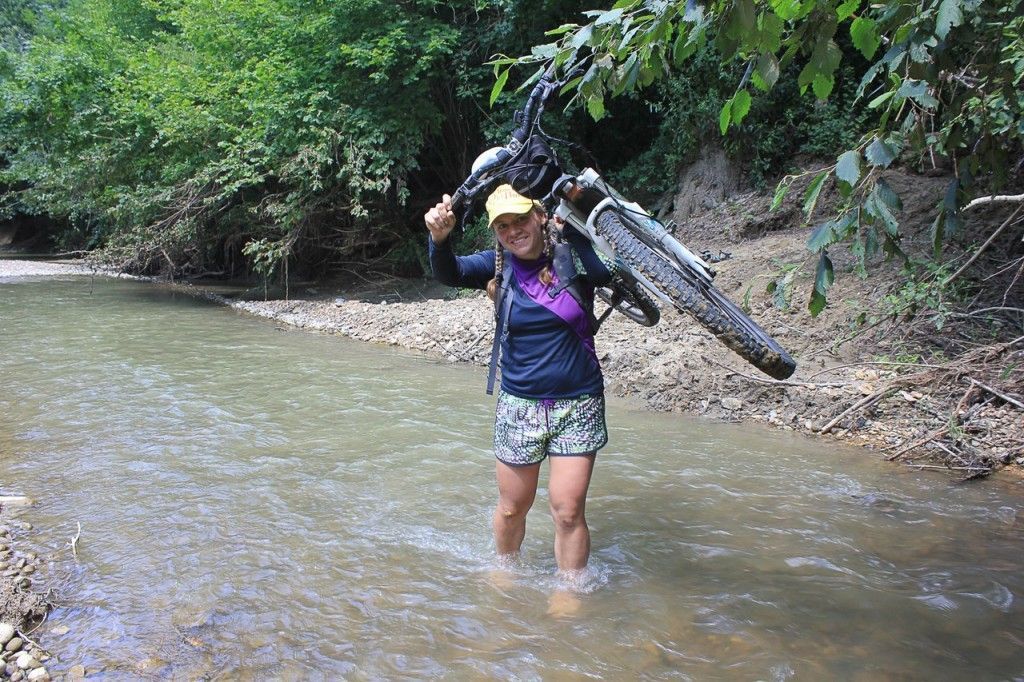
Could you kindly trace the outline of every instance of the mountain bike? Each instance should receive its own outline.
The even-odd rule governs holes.
[[[471,216],[477,199],[486,196],[497,184],[510,183],[520,194],[539,201],[563,224],[563,230],[572,229],[586,236],[596,249],[614,263],[612,283],[595,293],[609,305],[601,320],[615,309],[641,325],[652,326],[661,319],[656,299],[690,315],[728,347],[772,378],[785,379],[792,375],[797,365],[790,355],[712,284],[715,274],[710,265],[679,242],[662,223],[636,203],[624,198],[590,167],[574,174],[564,172],[540,124],[546,102],[575,74],[568,68],[564,79],[555,78],[556,68],[552,63],[540,77],[528,97],[525,106],[515,114],[514,129],[506,145],[489,149],[478,157],[469,176],[452,196],[452,207],[462,214],[463,224]]]

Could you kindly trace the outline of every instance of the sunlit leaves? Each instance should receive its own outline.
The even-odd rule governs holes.
[[[489,99],[489,105],[492,107],[504,88],[508,79],[510,67],[502,71],[497,78],[492,88]]]
[[[878,33],[876,23],[872,19],[865,17],[858,17],[850,24],[850,33],[852,41],[855,47],[863,54],[866,59],[872,59],[881,42],[881,38]]]

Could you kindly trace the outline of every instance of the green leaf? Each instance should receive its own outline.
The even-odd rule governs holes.
[[[751,102],[751,96],[748,91],[744,89],[737,92],[734,96],[732,101],[731,118],[734,124],[739,125],[750,110]]]
[[[614,8],[602,13],[594,23],[595,26],[601,26],[613,23],[619,20],[623,13],[625,8]]]
[[[928,91],[930,86],[927,82],[919,80],[905,80],[897,91],[896,95],[905,98],[910,98],[927,108],[934,108],[938,106],[938,101]]]
[[[864,17],[858,17],[851,23],[850,30],[851,39],[855,47],[863,54],[866,59],[872,59],[881,42],[876,23],[872,19]]]
[[[875,228],[869,225],[865,225],[863,228],[865,237],[865,258],[872,257],[878,254],[879,250],[878,234]]]
[[[771,4],[772,8],[779,17],[785,21],[791,20],[796,18],[801,14],[802,8],[801,0],[771,0]]]
[[[762,52],[773,53],[779,50],[781,46],[781,38],[784,28],[784,23],[775,13],[764,13],[759,16],[759,22],[760,26],[759,37],[760,48]]]
[[[881,61],[877,62],[868,69],[863,76],[857,89],[856,94],[857,98],[860,98],[864,93],[868,85],[870,85],[885,66],[884,62]]]
[[[838,178],[851,186],[855,185],[859,179],[861,174],[860,162],[861,158],[860,153],[855,150],[848,150],[838,157],[835,173]]]
[[[721,134],[725,135],[731,122],[732,98],[724,104],[720,113],[719,123],[720,125]]]
[[[532,47],[531,50],[531,55],[535,56],[542,59],[551,59],[556,55],[558,48],[556,42]]]
[[[544,33],[544,35],[549,36],[553,36],[562,35],[578,28],[577,24],[570,23],[566,23],[554,29],[549,30]]]
[[[820,73],[814,77],[812,84],[812,88],[818,100],[826,100],[830,94],[834,86],[835,81],[833,77]]]
[[[836,236],[834,232],[835,222],[830,220],[823,223],[814,230],[807,241],[807,246],[808,250],[814,253],[818,253],[836,241]]]
[[[582,75],[567,82],[559,91],[559,95],[564,95],[569,92],[574,90],[579,84],[582,80]]]
[[[511,66],[500,73],[491,91],[489,99],[489,106],[492,107],[503,90],[508,79]]]
[[[780,72],[779,64],[774,54],[768,53],[762,53],[759,58],[756,66],[755,73],[762,79],[765,86],[765,90],[770,89],[774,86],[778,79]]]
[[[902,210],[902,202],[898,194],[895,192],[884,178],[878,178],[875,190],[884,204],[894,211],[898,211]]]
[[[808,308],[812,316],[815,317],[825,308],[827,301],[826,295],[827,291],[834,281],[834,272],[832,263],[825,251],[822,251],[820,255],[816,269],[814,286]]]
[[[963,23],[964,18],[962,10],[963,0],[942,0],[940,1],[936,17],[936,22],[935,35],[941,39],[945,39],[952,28],[958,26]]]
[[[578,49],[584,46],[590,39],[593,33],[593,25],[588,24],[577,30],[570,41],[570,46],[574,49]]]
[[[803,211],[809,218],[816,204],[825,180],[828,176],[828,171],[822,171],[813,179],[805,192],[804,197]]]
[[[866,159],[872,166],[888,167],[895,159],[895,152],[890,146],[876,137],[868,147],[865,152]]]
[[[945,224],[947,214],[946,211],[940,211],[931,225],[930,235],[933,247],[933,254],[935,258],[941,257],[942,249],[942,245],[944,240]]]
[[[776,308],[784,310],[789,308],[792,296],[793,280],[797,270],[795,269],[788,269],[785,274],[770,283],[768,287],[768,292],[772,294],[773,304]]]
[[[836,8],[837,21],[841,22],[849,17],[860,8],[860,0],[847,0]]]
[[[784,180],[779,182],[776,188],[771,205],[769,210],[772,211],[776,210],[782,203],[791,185],[791,183]]]
[[[699,43],[699,39],[691,33],[689,34],[685,31],[680,29],[673,47],[673,62],[677,67],[682,65],[689,57],[693,55],[697,48]]]
[[[605,108],[602,96],[596,95],[587,98],[586,103],[588,111],[593,120],[597,121],[604,117],[605,113]]]
[[[756,17],[754,4],[753,0],[735,0],[733,11],[734,20],[738,28],[743,34],[748,35],[753,32],[756,26]]]
[[[864,201],[864,209],[874,218],[881,222],[887,234],[895,240],[899,237],[898,221],[894,217],[889,208],[880,198],[876,186]]]
[[[895,90],[889,90],[876,97],[869,102],[867,106],[870,109],[874,109],[879,107],[892,98],[895,94]]]

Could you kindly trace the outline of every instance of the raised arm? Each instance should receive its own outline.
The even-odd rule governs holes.
[[[494,274],[495,256],[494,251],[483,251],[467,256],[456,256],[451,247],[450,234],[455,225],[456,219],[451,207],[451,197],[446,194],[441,201],[427,212],[424,218],[426,226],[430,233],[428,242],[429,258],[433,275],[437,281],[448,286],[483,289]]]

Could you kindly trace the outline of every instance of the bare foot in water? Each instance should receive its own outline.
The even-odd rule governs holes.
[[[500,591],[509,591],[513,589],[515,585],[515,574],[514,570],[518,563],[519,558],[517,553],[507,555],[497,555],[496,566],[488,571],[487,575],[488,581],[492,586]]]
[[[506,568],[494,568],[487,571],[487,579],[491,586],[502,592],[507,592],[512,590],[515,585],[515,579],[513,574]]]
[[[582,602],[578,596],[569,590],[558,588],[549,597],[547,615],[557,618],[571,618],[576,616],[582,607]]]

